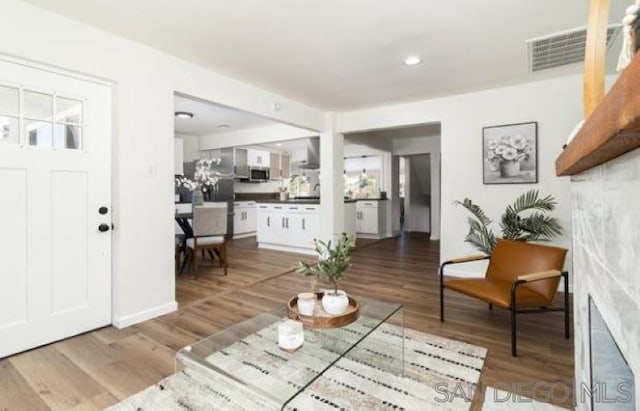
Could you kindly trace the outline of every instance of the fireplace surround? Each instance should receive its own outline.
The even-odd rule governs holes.
[[[591,383],[589,387],[580,387],[579,394],[585,400],[589,397],[591,406],[594,411],[606,411],[610,410],[623,411],[635,411],[635,378],[627,361],[616,342],[594,301],[590,298],[589,312],[590,336],[590,365]]]
[[[573,246],[575,355],[576,405],[577,410],[640,409],[640,388],[635,383],[634,397],[628,401],[610,405],[601,400],[601,396],[594,399],[584,392],[600,388],[591,385],[612,378],[602,374],[597,366],[602,358],[614,358],[617,350],[631,374],[636,376],[640,375],[640,212],[640,148],[615,159],[571,177]],[[595,319],[604,323],[606,332],[614,343],[592,339],[591,326]],[[614,396],[615,387],[608,387],[608,396]],[[597,365],[592,368],[594,359]],[[589,315],[596,312],[597,317]]]

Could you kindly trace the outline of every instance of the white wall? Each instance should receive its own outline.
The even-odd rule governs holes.
[[[468,197],[476,201],[494,221],[499,218],[507,204],[513,201],[516,196],[530,189],[539,189],[542,193],[554,195],[558,202],[558,207],[554,215],[559,218],[566,234],[552,242],[567,248],[571,248],[570,233],[571,227],[569,185],[568,179],[555,177],[554,163],[568,135],[582,117],[582,76],[570,76],[515,86],[422,101],[341,113],[337,117],[337,126],[339,133],[433,122],[441,122],[441,167],[442,171],[441,204],[442,209],[441,250],[441,260],[467,254],[475,250],[463,241],[468,228],[464,211],[452,204],[454,200],[461,200]],[[528,121],[537,121],[539,125],[538,148],[539,160],[539,183],[526,185],[482,185],[482,127],[487,126]],[[483,270],[480,266],[463,268],[463,272],[479,274]]]
[[[319,130],[324,127],[325,113],[283,97],[220,75],[150,48],[41,9],[19,0],[3,0],[0,4],[0,38],[5,39],[0,45],[0,53],[18,57],[112,81],[114,93],[113,144],[113,219],[115,226],[113,233],[113,322],[122,327],[175,309],[175,282],[173,268],[173,205],[174,95],[175,91],[269,117],[282,122]],[[276,100],[282,109],[273,113],[270,105]]]
[[[201,158],[201,154],[199,144],[199,137],[183,134],[176,134],[175,137],[183,140],[183,162],[189,162],[198,160]]]
[[[318,136],[318,132],[305,129],[284,124],[274,124],[271,125],[212,134],[200,137],[199,141],[200,149],[205,150],[250,145],[262,144],[281,141]]]

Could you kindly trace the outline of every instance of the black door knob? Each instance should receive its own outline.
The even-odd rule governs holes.
[[[109,231],[110,227],[109,225],[105,224],[101,224],[98,226],[98,230],[101,232],[104,232]]]
[[[100,207],[98,211],[100,213],[98,214],[104,215],[108,213],[108,208],[104,206],[103,206],[101,207]]]

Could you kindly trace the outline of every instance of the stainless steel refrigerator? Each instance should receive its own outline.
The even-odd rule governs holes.
[[[222,175],[215,187],[204,195],[205,201],[220,202],[226,202],[228,211],[227,224],[227,236],[233,237],[234,205],[235,196],[234,181],[234,171],[233,148],[216,150],[216,153],[220,153],[220,164],[212,166],[212,169]],[[195,173],[197,160],[189,163],[184,163],[184,177],[193,178]]]

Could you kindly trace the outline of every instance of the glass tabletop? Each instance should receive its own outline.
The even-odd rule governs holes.
[[[360,304],[360,316],[355,322],[340,328],[320,329],[304,328],[304,344],[293,353],[278,348],[278,325],[287,318],[287,307],[270,312],[264,313],[212,335],[180,350],[176,356],[176,369],[188,368],[215,375],[236,388],[236,392],[250,392],[263,398],[276,409],[284,409],[290,402],[339,361],[349,357],[356,361],[364,361],[377,351],[376,368],[384,367],[388,372],[403,375],[404,350],[403,305],[359,297],[355,297]]]

